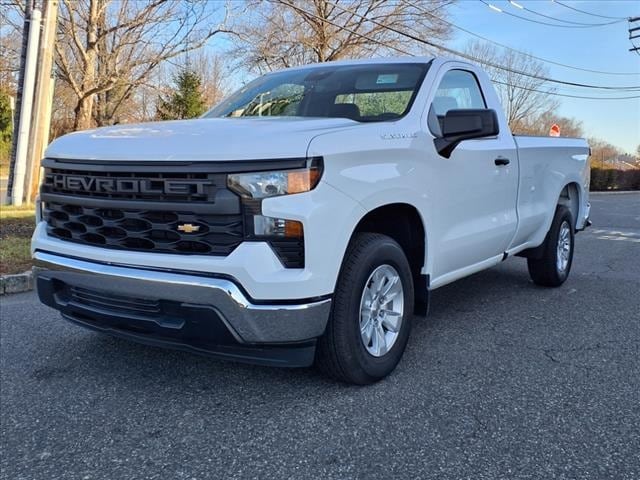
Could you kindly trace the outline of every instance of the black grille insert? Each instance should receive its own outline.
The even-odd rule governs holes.
[[[90,307],[106,309],[128,313],[149,314],[160,314],[160,301],[145,299],[128,297],[77,287],[67,287],[70,300]]]
[[[112,209],[70,205],[53,202],[45,202],[44,215],[48,224],[47,233],[54,237],[74,242],[110,248],[165,253],[227,255],[243,241],[244,233],[242,215],[220,215],[186,212],[168,212],[137,209],[118,210],[116,214]]]
[[[301,237],[300,239],[272,239],[268,241],[280,260],[286,268],[304,268],[305,264],[304,247],[304,241]]]

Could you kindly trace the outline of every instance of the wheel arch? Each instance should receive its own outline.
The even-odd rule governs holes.
[[[568,208],[572,215],[572,221],[574,229],[576,230],[581,206],[581,188],[579,183],[575,181],[568,181],[561,189],[556,198],[555,203],[550,210],[548,217],[540,231],[542,237],[541,242],[538,246],[526,249],[521,251],[516,254],[518,256],[535,259],[540,259],[543,253],[544,240],[552,226],[553,221],[558,206],[564,206]]]
[[[562,189],[559,195],[556,207],[559,205],[564,205],[569,209],[572,215],[573,227],[577,229],[577,223],[579,219],[581,201],[581,195],[580,184],[577,182],[573,181],[566,184]]]
[[[351,235],[350,241],[359,233],[368,232],[386,235],[394,239],[403,250],[411,266],[414,285],[415,297],[414,312],[418,314],[426,314],[428,306],[429,275],[423,273],[427,257],[427,235],[424,220],[415,206],[408,203],[399,202],[382,205],[366,212],[356,225]]]

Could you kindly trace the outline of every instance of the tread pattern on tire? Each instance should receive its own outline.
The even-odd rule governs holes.
[[[574,229],[571,211],[565,205],[558,205],[550,228],[544,240],[542,255],[540,258],[531,258],[527,259],[528,270],[531,278],[535,284],[542,286],[553,287],[560,286],[567,278],[570,270],[574,247],[573,242]],[[556,254],[558,230],[565,219],[568,220],[571,230],[572,244],[571,257],[566,274],[563,278],[559,276],[556,266]]]
[[[369,376],[365,371],[356,373],[348,370],[341,362],[340,358],[347,358],[356,354],[348,344],[347,339],[337,334],[334,324],[330,318],[325,332],[318,342],[316,354],[316,367],[331,378],[348,383],[365,384],[371,383],[379,379]],[[353,295],[353,286],[348,285],[357,275],[357,270],[367,254],[372,245],[384,241],[396,242],[388,236],[375,233],[359,233],[351,242],[347,250],[337,283],[332,305],[331,317],[335,315],[347,315],[350,307],[350,295]],[[349,294],[343,293],[350,288]]]

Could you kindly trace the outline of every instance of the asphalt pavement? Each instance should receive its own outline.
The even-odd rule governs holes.
[[[593,479],[640,480],[640,194],[592,195],[594,227],[578,235],[572,275],[561,289],[538,288],[530,282],[524,259],[511,259],[501,265],[435,291],[429,317],[416,319],[406,354],[393,376],[370,387],[345,386],[326,379],[312,369],[290,370],[247,366],[134,344],[88,331],[63,321],[57,313],[39,304],[32,292],[1,299],[0,342],[0,476],[3,480],[100,479],[330,479]]]

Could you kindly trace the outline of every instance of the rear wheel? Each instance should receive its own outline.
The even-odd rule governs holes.
[[[556,287],[562,285],[569,275],[572,263],[574,248],[574,234],[573,219],[570,211],[567,207],[560,205],[557,209],[550,229],[541,248],[542,252],[541,258],[528,258],[528,269],[533,282],[541,286]]]
[[[325,334],[319,340],[315,364],[326,374],[343,381],[356,384],[368,384],[380,380],[393,371],[403,354],[409,335],[414,295],[411,269],[402,248],[392,238],[379,234],[361,233],[354,238],[348,249],[334,295],[332,311]]]

